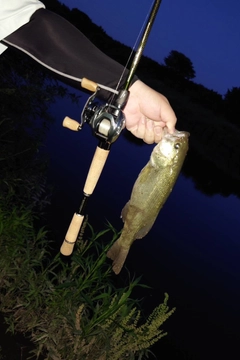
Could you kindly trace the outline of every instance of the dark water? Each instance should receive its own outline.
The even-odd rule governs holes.
[[[240,359],[239,347],[240,333],[239,327],[240,319],[240,292],[239,288],[240,268],[240,243],[239,239],[240,229],[239,217],[240,211],[240,199],[234,196],[224,197],[219,195],[207,196],[195,189],[193,181],[181,175],[178,180],[173,191],[161,212],[152,230],[145,238],[134,243],[126,265],[143,276],[145,281],[154,288],[148,291],[146,302],[151,307],[162,301],[164,292],[168,293],[170,298],[169,305],[177,307],[177,311],[166,323],[164,328],[170,334],[160,342],[157,348],[157,358],[172,359]],[[56,233],[56,241],[61,244],[73,214],[80,204],[83,187],[91,160],[98,141],[92,136],[88,124],[79,134],[66,129],[60,125],[65,115],[78,119],[82,107],[73,106],[68,100],[54,105],[52,109],[57,122],[51,127],[46,144],[51,159],[49,175],[49,179],[55,186],[51,209],[51,220]],[[139,172],[148,160],[154,144],[139,146],[130,142],[122,135],[113,145],[102,175],[88,206],[89,221],[97,231],[103,229],[107,218],[119,231],[122,226],[119,213],[128,199],[134,182]]]

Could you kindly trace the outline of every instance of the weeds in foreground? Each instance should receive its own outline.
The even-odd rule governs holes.
[[[33,227],[32,213],[24,208],[7,210],[3,206],[0,210],[0,310],[5,316],[9,331],[13,332],[18,331],[28,335],[36,346],[32,354],[35,359],[42,354],[48,359],[59,360],[92,359],[97,360],[142,359],[148,355],[151,346],[166,334],[160,329],[165,320],[173,313],[174,309],[170,310],[167,305],[167,294],[163,303],[154,309],[151,315],[145,320],[137,301],[131,298],[132,290],[137,286],[142,286],[137,279],[130,281],[129,285],[123,288],[115,287],[110,266],[107,262],[106,255],[109,246],[100,245],[107,233],[111,233],[112,242],[116,240],[118,234],[110,225],[104,230],[98,233],[94,232],[89,224],[90,234],[86,240],[82,234],[70,263],[65,261],[58,255],[51,259],[51,254],[46,232],[43,228],[36,232]]]

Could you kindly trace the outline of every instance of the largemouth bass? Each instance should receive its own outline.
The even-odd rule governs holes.
[[[175,130],[174,134],[165,134],[162,139],[154,148],[151,154],[149,161],[141,171],[133,187],[130,199],[123,209],[121,214],[124,224],[121,235],[112,246],[107,253],[108,257],[113,260],[113,271],[117,274],[120,272],[127,256],[130,248],[134,240],[143,238],[149,231],[152,227],[157,217],[159,212],[170,194],[177,179],[183,164],[188,148],[188,141],[189,133]]]

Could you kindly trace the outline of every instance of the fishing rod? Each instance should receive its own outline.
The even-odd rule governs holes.
[[[140,60],[155,18],[162,0],[155,0],[150,12],[136,52],[129,70],[128,76],[124,86],[114,97],[111,102],[100,106],[95,100],[100,89],[98,84],[90,80],[83,78],[80,86],[94,93],[88,99],[82,111],[80,123],[68,117],[63,120],[63,126],[74,131],[80,131],[86,122],[91,126],[93,134],[99,139],[99,143],[95,151],[84,186],[82,200],[79,209],[74,214],[59,252],[66,256],[71,255],[79,232],[84,219],[86,206],[89,198],[92,194],[97,184],[109,154],[112,143],[116,141],[125,125],[125,117],[123,111],[128,99],[130,86]]]

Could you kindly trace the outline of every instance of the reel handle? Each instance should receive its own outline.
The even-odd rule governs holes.
[[[84,88],[92,92],[96,92],[98,88],[98,84],[86,78],[82,78],[81,85]]]
[[[75,120],[70,118],[71,117],[66,116],[63,121],[62,125],[67,128],[73,131],[77,131],[81,130],[81,126],[80,123]]]

